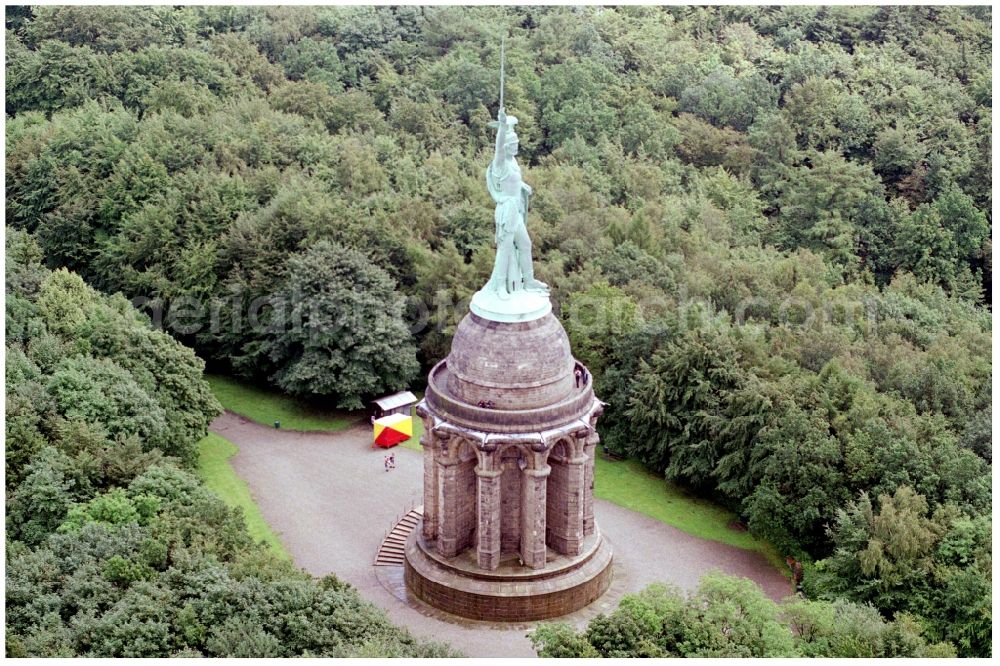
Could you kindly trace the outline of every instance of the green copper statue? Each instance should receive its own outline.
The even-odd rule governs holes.
[[[522,180],[521,170],[516,160],[518,149],[518,138],[514,130],[517,120],[515,116],[506,116],[505,109],[501,106],[498,113],[496,147],[494,159],[487,169],[486,178],[489,191],[496,204],[495,217],[497,252],[493,272],[487,287],[495,292],[500,299],[507,299],[510,293],[520,289],[545,292],[548,286],[534,278],[531,251],[531,242],[526,229],[528,201],[533,189]]]
[[[530,240],[526,227],[529,198],[533,190],[523,181],[521,170],[516,159],[519,144],[515,128],[518,119],[506,114],[503,99],[504,70],[502,41],[501,46],[500,101],[497,120],[489,124],[497,130],[494,158],[486,170],[487,187],[496,204],[494,217],[495,221],[496,258],[491,276],[486,285],[475,294],[470,303],[470,310],[480,317],[499,322],[521,322],[536,319],[551,312],[548,287],[534,277]]]
[[[500,101],[497,121],[491,122],[489,126],[497,128],[495,152],[493,160],[486,172],[486,179],[489,192],[496,203],[495,218],[497,251],[493,272],[484,291],[491,291],[502,300],[507,300],[511,293],[522,289],[533,292],[547,293],[547,286],[534,278],[531,254],[531,242],[526,229],[528,202],[532,190],[522,179],[520,168],[516,160],[518,149],[518,139],[514,127],[518,122],[516,117],[506,115],[503,102],[504,86],[504,44],[502,40],[501,45]]]

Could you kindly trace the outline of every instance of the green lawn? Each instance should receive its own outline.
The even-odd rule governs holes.
[[[727,526],[737,519],[733,513],[711,501],[695,497],[646,470],[636,460],[610,461],[599,453],[595,462],[595,496],[651,517],[693,535],[745,549],[760,552],[778,569],[787,574],[787,568],[782,557],[772,545],[744,531],[737,531]]]
[[[424,431],[423,421],[411,410],[413,421],[413,432],[412,437],[399,445],[416,451],[422,451],[422,446],[418,442]],[[423,392],[416,391],[414,394],[419,402],[423,397]]]
[[[306,431],[319,431],[336,432],[366,419],[364,410],[348,411],[333,409],[326,410],[304,403],[278,391],[258,387],[244,381],[229,376],[206,374],[206,379],[216,397],[226,409],[264,425],[273,426],[275,421],[280,421],[283,429]],[[399,445],[417,451],[421,450],[419,439],[423,432],[422,420],[413,415],[413,437]],[[418,400],[422,397],[422,392],[415,392]]]
[[[237,379],[220,375],[205,375],[216,397],[225,408],[261,424],[272,426],[276,420],[281,422],[281,427],[285,429],[305,431],[339,431],[364,418],[364,412],[339,410],[333,408],[327,409],[303,402],[292,397],[274,390],[259,387]]]
[[[417,451],[422,451],[422,447],[419,442],[419,440],[424,430],[422,419],[421,419],[415,415],[413,417],[413,434],[410,439],[400,443],[400,446]]]
[[[277,555],[286,559],[291,559],[280,541],[263,518],[251,495],[246,482],[239,478],[229,463],[229,459],[238,452],[237,446],[218,434],[210,433],[198,443],[199,451],[198,473],[208,487],[219,496],[228,506],[242,508],[250,535],[258,542],[263,542]]]

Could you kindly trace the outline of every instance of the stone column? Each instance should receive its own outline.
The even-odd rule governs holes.
[[[481,569],[494,570],[499,566],[501,551],[501,478],[502,470],[486,469],[477,466],[475,470],[477,477],[477,504],[478,508],[477,523],[477,564]]]
[[[461,497],[458,482],[460,467],[457,459],[449,460],[439,460],[437,464],[438,490],[438,501],[437,550],[439,554],[445,557],[454,557],[459,552],[459,518]]]
[[[593,500],[594,496],[594,469],[597,446],[601,440],[596,428],[597,419],[603,414],[605,404],[596,399],[587,420],[591,430],[585,437],[583,451],[587,459],[585,466],[584,525],[584,535],[589,536],[595,532],[595,524]]]
[[[587,491],[587,458],[584,454],[566,460],[566,479],[564,489],[565,497],[564,504],[566,512],[565,530],[561,537],[564,554],[575,556],[580,554],[583,549],[583,541],[586,534],[585,529],[585,514]],[[582,453],[584,447],[580,446],[578,450]],[[591,513],[593,508],[591,499]]]
[[[524,565],[534,569],[544,568],[546,561],[546,499],[547,479],[550,469],[546,464],[542,469],[527,468],[523,470],[522,483],[522,495],[521,536],[520,553]]]
[[[437,466],[435,458],[435,436],[426,429],[420,439],[420,443],[423,448],[424,460],[423,498],[424,506],[422,529],[424,538],[430,542],[437,538],[438,512],[438,491]]]
[[[595,530],[594,505],[594,470],[596,446],[600,438],[595,431],[587,437],[583,450],[586,460],[583,464],[584,470],[584,487],[582,520],[583,518],[583,533],[585,537],[593,534]]]

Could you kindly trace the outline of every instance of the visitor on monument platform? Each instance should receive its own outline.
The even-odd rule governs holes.
[[[583,383],[583,373],[580,367],[578,365],[574,371],[576,383],[576,388],[580,388]]]

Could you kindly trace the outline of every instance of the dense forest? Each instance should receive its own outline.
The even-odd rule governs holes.
[[[733,658],[834,657],[839,658],[956,657],[953,647],[947,643],[927,644],[919,622],[905,613],[888,622],[872,606],[839,599],[833,602],[795,599],[779,605],[769,599],[749,580],[712,573],[705,575],[694,592],[685,595],[677,588],[663,584],[653,584],[638,594],[625,595],[616,611],[593,619],[581,633],[565,623],[542,625],[529,635],[540,657],[564,658],[617,658],[656,657]]]
[[[819,615],[875,607],[892,632],[918,626],[928,644],[949,643],[963,657],[991,654],[991,13],[989,7],[482,7],[7,7],[6,214],[20,253],[7,277],[7,401],[8,568],[82,567],[90,575],[137,576],[168,586],[170,567],[141,550],[163,515],[171,525],[209,500],[157,487],[189,483],[182,470],[212,408],[193,356],[149,332],[114,333],[130,299],[157,324],[220,370],[351,409],[378,393],[414,385],[448,350],[452,331],[493,263],[493,207],[483,180],[497,107],[500,35],[506,35],[506,109],[520,119],[521,163],[535,192],[528,220],[539,278],[548,283],[577,357],[591,368],[599,397],[610,403],[599,427],[605,447],[737,511],[750,529],[806,563],[803,589]],[[28,654],[98,651],[90,634],[68,640],[70,609],[42,608],[13,615],[34,638],[17,639]],[[241,548],[212,530],[203,547],[239,588]],[[25,572],[24,608],[73,595]],[[110,545],[103,514],[135,511],[129,546]],[[176,376],[162,377],[129,355],[134,344],[169,358]],[[333,585],[308,588],[318,604],[350,594]],[[106,452],[125,445],[138,451],[126,471]]]
[[[220,408],[202,377],[204,362],[165,333],[155,330],[122,296],[101,296],[70,271],[43,268],[39,246],[23,232],[8,229],[6,249],[7,319],[6,346],[6,654],[12,657],[126,657],[449,656],[450,648],[416,640],[334,575],[317,581],[251,540],[241,516],[206,489],[191,470],[195,444]]]

